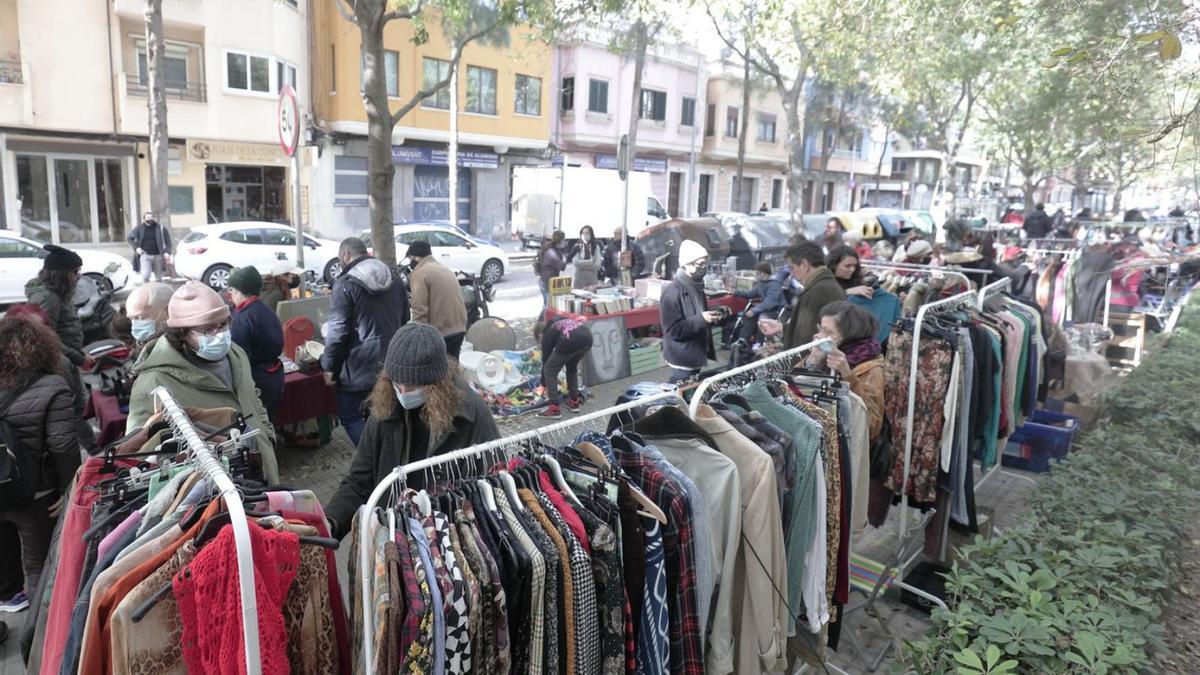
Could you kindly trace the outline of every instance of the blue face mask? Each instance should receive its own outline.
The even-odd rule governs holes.
[[[143,343],[151,339],[157,333],[157,328],[155,320],[151,319],[132,319],[131,334],[137,342]]]
[[[411,390],[407,392],[401,391],[399,387],[393,384],[394,391],[401,406],[407,410],[412,410],[420,407],[426,403],[426,393],[424,388]]]
[[[198,347],[196,352],[199,357],[209,361],[215,362],[221,360],[228,354],[231,344],[231,336],[230,331],[226,330],[214,335],[198,335]]]

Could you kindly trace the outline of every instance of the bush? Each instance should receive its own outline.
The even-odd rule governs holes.
[[[1151,650],[1162,646],[1162,631],[1155,621],[1177,575],[1178,542],[1188,535],[1197,515],[1200,474],[1200,307],[1187,310],[1171,339],[1106,395],[1100,420],[1076,442],[1069,459],[1041,481],[1032,498],[1032,508],[1018,527],[987,540],[980,538],[960,551],[961,559],[946,577],[951,610],[934,610],[932,629],[921,639],[904,645],[905,668],[918,673],[973,675],[1003,673],[1088,673],[1147,672]]]

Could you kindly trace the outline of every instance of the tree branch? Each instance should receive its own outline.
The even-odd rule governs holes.
[[[347,0],[333,0],[333,4],[341,16],[347,21],[351,23],[357,23],[355,18],[352,13],[353,9],[346,4]]]
[[[720,22],[717,17],[713,14],[710,2],[705,2],[705,10],[713,24],[718,36],[722,42],[741,58],[749,63],[758,70],[767,76],[774,77],[772,70],[760,63],[753,56],[751,47],[743,51],[735,42],[725,35],[721,28]]]
[[[421,14],[425,5],[425,0],[418,0],[417,4],[412,8],[407,10],[399,10],[384,13],[381,18],[381,23],[385,24],[390,21],[396,19],[409,20]]]
[[[421,102],[437,93],[449,85],[452,75],[457,69],[466,46],[470,43],[483,37],[500,26],[503,22],[503,18],[498,18],[480,30],[466,36],[454,46],[450,60],[446,77],[424,89],[418,91],[411,97],[409,101],[391,115],[391,122],[393,126],[398,123],[406,115]]]

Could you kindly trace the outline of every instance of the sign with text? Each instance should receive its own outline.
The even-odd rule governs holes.
[[[393,163],[400,164],[445,166],[449,165],[447,149],[419,146],[392,146],[392,155]],[[499,168],[499,156],[494,153],[483,151],[469,151],[459,150],[457,160],[458,167],[469,168],[494,169]]]
[[[636,171],[652,173],[663,173],[667,172],[668,166],[668,162],[666,158],[644,157],[639,156],[634,158],[632,170]],[[617,155],[602,154],[595,154],[595,164],[596,168],[617,170],[619,167],[619,163]]]

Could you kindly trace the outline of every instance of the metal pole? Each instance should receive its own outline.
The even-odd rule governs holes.
[[[458,86],[458,68],[457,63],[450,75],[450,99],[449,142],[447,164],[449,196],[449,220],[451,227],[458,227],[457,191],[458,187]]]
[[[305,268],[304,254],[305,248],[304,230],[301,215],[300,156],[301,149],[297,148],[292,157],[292,183],[293,219],[296,241],[296,264],[301,270]],[[300,296],[303,297],[304,284],[300,284]]]

